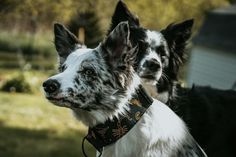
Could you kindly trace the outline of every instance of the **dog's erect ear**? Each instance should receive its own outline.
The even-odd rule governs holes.
[[[160,32],[164,35],[164,37],[168,43],[170,48],[174,48],[176,53],[178,50],[179,52],[178,46],[186,46],[185,45],[186,43],[191,36],[191,32],[194,20],[192,19],[188,20],[187,20],[181,23],[175,24],[171,24],[165,29]],[[184,48],[186,47],[182,47]]]
[[[132,47],[130,40],[130,31],[128,22],[126,21],[127,22],[122,22],[115,27],[114,29],[107,37],[103,42],[102,45],[104,56],[109,64],[114,68],[119,68],[124,69],[126,65],[131,64],[135,61],[135,57],[137,52],[137,46],[133,48]]]
[[[54,40],[56,49],[60,58],[60,62],[63,62],[67,57],[77,46],[77,45],[81,45],[75,35],[74,35],[67,29],[62,24],[56,23],[54,25],[54,36],[55,34]]]
[[[191,36],[192,31],[192,28],[194,21],[193,19],[189,19],[191,20],[187,20],[181,23],[175,24],[171,24],[165,29],[161,31],[161,32],[166,40],[169,47],[170,53],[170,60],[171,58],[170,65],[171,67],[174,75],[177,75],[180,64],[184,61],[186,53],[185,55],[185,52],[187,43]]]
[[[139,26],[139,20],[137,16],[131,13],[126,4],[121,0],[119,0],[116,6],[115,10],[113,14],[111,23],[110,27],[108,31],[108,35],[120,22],[124,21],[128,21],[129,25],[132,26]]]

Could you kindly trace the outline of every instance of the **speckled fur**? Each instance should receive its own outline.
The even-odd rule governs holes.
[[[83,48],[79,49],[75,49],[69,48],[66,54],[61,52],[58,53],[60,57],[65,57],[60,62],[62,67],[60,73],[49,78],[49,80],[57,80],[60,84],[60,89],[55,92],[50,94],[46,92],[45,95],[50,101],[56,105],[71,108],[78,119],[88,126],[93,126],[100,123],[104,123],[107,119],[111,119],[116,116],[118,119],[120,114],[125,114],[129,109],[126,104],[135,92],[135,90],[140,84],[140,79],[133,69],[137,47],[132,45],[129,38],[130,32],[128,22],[123,22],[118,25],[100,45],[94,49]],[[153,104],[142,117],[140,121],[123,137],[115,143],[105,147],[103,151],[102,157],[129,157],[133,156],[138,157],[200,157],[206,156],[200,148],[189,133],[187,128],[182,120],[164,104],[154,99]],[[55,44],[65,44],[60,39],[69,37],[59,33],[60,34],[56,34]],[[69,31],[57,24],[54,26],[64,30],[59,32]],[[63,46],[63,50],[67,49]]]

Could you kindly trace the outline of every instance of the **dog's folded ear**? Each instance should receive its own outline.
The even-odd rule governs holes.
[[[81,44],[78,40],[75,35],[74,35],[66,28],[62,24],[56,23],[54,25],[54,36],[55,34],[54,40],[56,49],[60,58],[60,62],[64,59],[75,49],[78,44],[81,45]]]
[[[129,25],[132,26],[139,26],[139,20],[137,16],[131,13],[126,4],[121,0],[119,0],[117,4],[114,12],[112,18],[110,27],[108,31],[108,35],[120,22],[124,21],[128,21]]]
[[[113,66],[113,68],[125,68],[124,66],[129,64],[133,64],[134,60],[135,62],[135,58],[137,51],[137,45],[136,47],[132,47],[130,40],[130,31],[128,22],[126,21],[127,22],[122,22],[118,24],[115,28],[107,37],[103,42],[102,45],[103,50],[103,54],[109,64]]]

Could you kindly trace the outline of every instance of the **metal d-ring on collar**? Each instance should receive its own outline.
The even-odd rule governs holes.
[[[84,150],[84,141],[86,140],[94,146],[100,153],[99,157],[102,155],[103,148],[106,146],[114,143],[122,137],[131,130],[140,119],[145,112],[153,102],[153,100],[147,93],[144,88],[140,85],[136,90],[136,92],[132,99],[130,100],[128,104],[130,108],[126,115],[121,115],[120,114],[119,119],[115,117],[113,120],[107,120],[105,123],[96,125],[95,127],[89,128],[88,133],[84,138],[82,144],[82,150],[85,157],[87,157],[87,156]]]

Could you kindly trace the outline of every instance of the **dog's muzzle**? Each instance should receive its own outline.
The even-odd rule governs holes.
[[[50,79],[48,80],[43,83],[43,87],[45,92],[50,95],[53,94],[57,93],[58,92],[60,87],[60,83],[56,80],[52,79]]]

